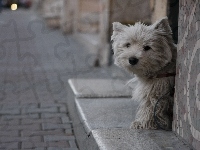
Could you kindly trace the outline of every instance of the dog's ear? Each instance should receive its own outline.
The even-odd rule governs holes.
[[[122,25],[122,24],[118,22],[114,22],[113,25],[113,35],[111,36],[111,40],[113,40],[114,42],[114,40],[117,36],[119,33],[123,32],[123,30],[128,26]]]
[[[165,32],[169,34],[172,34],[172,31],[169,25],[168,18],[166,17],[163,18],[157,21],[152,25],[154,29],[157,29],[163,32]]]

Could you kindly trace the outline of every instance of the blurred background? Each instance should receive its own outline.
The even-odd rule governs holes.
[[[110,44],[110,37],[112,33],[112,22],[120,22],[123,24],[133,24],[139,21],[146,23],[148,25],[165,16],[169,17],[170,24],[173,30],[175,43],[177,43],[178,31],[178,9],[179,0],[55,0],[38,0],[34,2],[37,3],[35,8],[46,21],[49,27],[54,28],[60,28],[63,33],[74,34],[78,40],[86,45],[90,53],[93,53],[98,56],[94,63],[95,66],[104,65],[112,65],[112,55],[110,52],[111,47]]]
[[[44,19],[48,27],[55,29],[59,29],[65,34],[71,34],[81,43],[85,45],[89,53],[97,56],[93,61],[94,66],[111,65],[112,63],[112,56],[111,52],[110,37],[112,33],[112,22],[120,22],[127,25],[129,24],[133,24],[138,21],[143,22],[148,25],[165,16],[169,17],[170,24],[172,28],[175,43],[177,43],[178,31],[178,9],[179,0],[113,0],[0,0],[1,4],[1,9],[9,9],[13,10],[20,9],[31,9],[35,11],[40,16]]]
[[[112,55],[110,52],[110,37],[112,33],[112,22],[120,22],[124,24],[133,24],[138,21],[150,24],[163,17],[168,16],[174,35],[174,40],[177,44],[178,28],[178,9],[179,0],[114,0],[51,0],[38,0],[34,1],[36,10],[44,18],[49,27],[54,28],[60,28],[63,33],[74,34],[78,40],[86,45],[90,53],[93,53],[98,56],[94,63],[95,66],[106,65],[112,65]]]
[[[32,3],[32,0],[0,0],[1,4],[1,7],[4,8],[12,9],[14,3],[15,6],[15,3],[18,7],[25,8],[30,8]]]
[[[6,142],[0,145],[0,149],[21,149],[30,148],[32,149],[40,145],[36,141],[44,144],[43,147],[48,147],[54,144],[60,147],[68,147],[68,143],[60,143],[60,138],[54,143],[48,141],[44,141],[40,138],[50,134],[66,136],[66,124],[71,123],[61,122],[61,116],[67,118],[66,101],[68,94],[68,85],[67,80],[70,78],[126,78],[130,78],[129,74],[127,75],[118,68],[114,68],[111,50],[110,38],[112,33],[112,22],[119,22],[128,25],[140,21],[148,25],[163,17],[167,16],[172,29],[174,42],[177,43],[179,37],[177,64],[176,89],[174,116],[174,131],[197,149],[199,148],[200,134],[200,123],[199,116],[200,105],[198,97],[200,76],[199,72],[200,54],[200,0],[0,0],[0,76],[0,142]],[[52,128],[46,129],[40,127],[45,123]],[[52,123],[62,130],[53,130]],[[70,130],[68,136],[74,135]],[[44,120],[45,116],[50,118]],[[184,119],[188,116],[189,119]]]

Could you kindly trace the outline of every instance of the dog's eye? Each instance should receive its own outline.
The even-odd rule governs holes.
[[[125,46],[128,48],[129,48],[131,44],[129,43],[128,42]]]
[[[143,47],[144,51],[147,51],[151,49],[151,47],[147,46],[145,46]]]

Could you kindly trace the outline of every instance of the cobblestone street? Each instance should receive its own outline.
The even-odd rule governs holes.
[[[70,36],[65,36],[58,30],[51,30],[47,28],[42,20],[36,16],[33,12],[25,10],[12,11],[4,10],[0,15],[0,66],[1,64],[0,73],[1,76],[0,81],[0,149],[32,149],[63,150],[77,150],[73,129],[68,113],[66,104],[67,98],[67,80],[70,78],[74,78],[79,77],[79,75],[87,77],[93,70],[91,66],[91,61],[94,56],[86,53],[83,47],[79,44]],[[106,77],[108,73],[102,72],[101,77]]]
[[[53,150],[65,148],[71,150],[76,150],[77,148],[70,120],[67,113],[66,101],[67,95],[67,90],[65,86],[68,77],[67,72],[71,70],[66,67],[74,67],[71,60],[63,58],[66,56],[65,50],[71,51],[74,43],[69,39],[61,35],[58,31],[53,32],[44,27],[43,22],[37,18],[30,12],[24,10],[20,10],[15,12],[5,11],[0,15],[1,20],[0,25],[1,30],[0,39],[0,61],[1,67],[0,72],[1,76],[0,87],[0,113],[1,117],[0,124],[0,149],[44,149]]]

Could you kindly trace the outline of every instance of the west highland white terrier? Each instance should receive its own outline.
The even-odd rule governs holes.
[[[172,124],[173,100],[173,95],[170,91],[174,88],[174,83],[176,68],[176,46],[173,42],[171,29],[169,25],[167,17],[160,20],[149,26],[143,24],[139,22],[132,26],[132,25],[127,26],[122,24],[118,22],[113,22],[113,34],[111,38],[112,42],[112,46],[114,53],[114,61],[116,65],[120,67],[125,69],[136,76],[130,82],[136,82],[132,93],[133,99],[139,101],[139,105],[138,110],[136,114],[135,121],[131,124],[131,128],[136,129],[157,129],[162,128],[167,129],[171,129]]]

